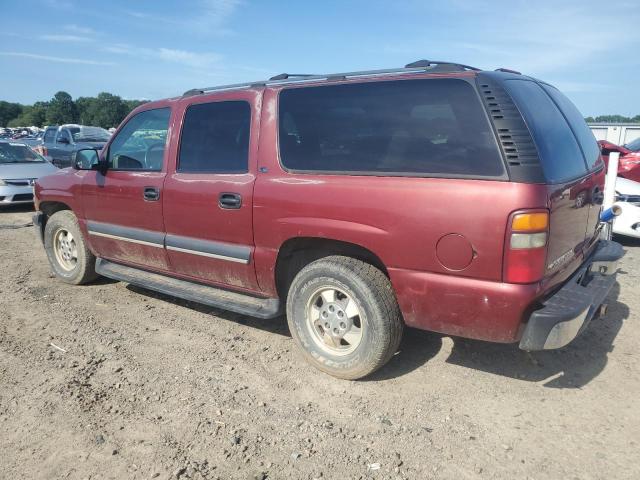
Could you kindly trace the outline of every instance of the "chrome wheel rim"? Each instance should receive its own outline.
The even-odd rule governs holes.
[[[63,228],[56,231],[53,244],[55,256],[58,263],[64,270],[71,271],[76,267],[78,258],[76,241],[71,233]]]
[[[324,352],[334,355],[346,355],[352,353],[361,342],[363,337],[364,319],[359,307],[351,296],[342,290],[334,287],[326,286],[316,290],[311,296],[306,308],[307,323],[314,343]]]

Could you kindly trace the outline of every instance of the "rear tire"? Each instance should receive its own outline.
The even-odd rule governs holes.
[[[95,280],[98,276],[95,271],[96,259],[87,246],[75,216],[70,210],[62,210],[52,215],[47,221],[44,232],[44,247],[53,272],[57,277],[66,283],[77,285],[83,284]]]
[[[303,268],[292,281],[287,298],[287,315],[289,327],[293,337],[308,362],[320,370],[335,377],[346,379],[357,379],[367,376],[382,367],[397,351],[402,335],[404,324],[395,296],[388,278],[378,268],[354,258],[339,256],[330,256],[314,261]]]

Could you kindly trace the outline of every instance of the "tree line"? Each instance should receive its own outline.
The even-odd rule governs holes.
[[[32,105],[25,105],[3,101],[0,101],[0,127],[26,127],[33,126],[42,127],[46,125],[58,125],[70,123],[99,126],[104,128],[117,127],[130,111],[145,102],[138,100],[124,100],[120,97],[106,92],[99,93],[97,97],[80,97],[75,100],[66,92],[59,90],[49,102],[37,102]],[[585,120],[590,123],[640,123],[640,115],[630,117],[619,115],[602,115],[594,117],[586,117]]]
[[[80,97],[75,100],[66,92],[59,90],[49,102],[36,102],[32,105],[23,105],[19,103],[0,101],[0,127],[28,127],[33,126],[42,127],[48,125],[58,125],[72,123],[87,125],[99,126],[104,128],[117,127],[122,120],[135,108],[145,102],[138,100],[125,100],[118,96],[105,92],[100,93],[95,97]]]
[[[586,122],[591,123],[640,123],[640,114],[633,117],[629,117],[620,115],[601,115],[596,117],[585,117]]]

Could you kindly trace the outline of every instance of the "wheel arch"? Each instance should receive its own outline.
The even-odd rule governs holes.
[[[39,210],[43,213],[40,225],[39,224],[40,237],[43,241],[45,228],[47,222],[50,217],[59,211],[66,210],[72,210],[70,206],[64,202],[56,201],[42,201],[39,205]]]
[[[293,237],[284,241],[278,250],[275,268],[275,283],[278,294],[281,299],[286,299],[289,286],[296,274],[305,266],[318,259],[334,255],[340,255],[354,258],[373,265],[389,277],[387,269],[384,263],[378,255],[369,249],[361,245],[345,241],[316,237]]]

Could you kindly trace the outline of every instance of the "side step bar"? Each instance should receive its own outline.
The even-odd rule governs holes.
[[[282,314],[280,300],[273,298],[260,298],[221,289],[142,270],[112,262],[99,258],[96,263],[96,272],[105,277],[131,284],[168,295],[249,316],[265,319],[274,318]]]

